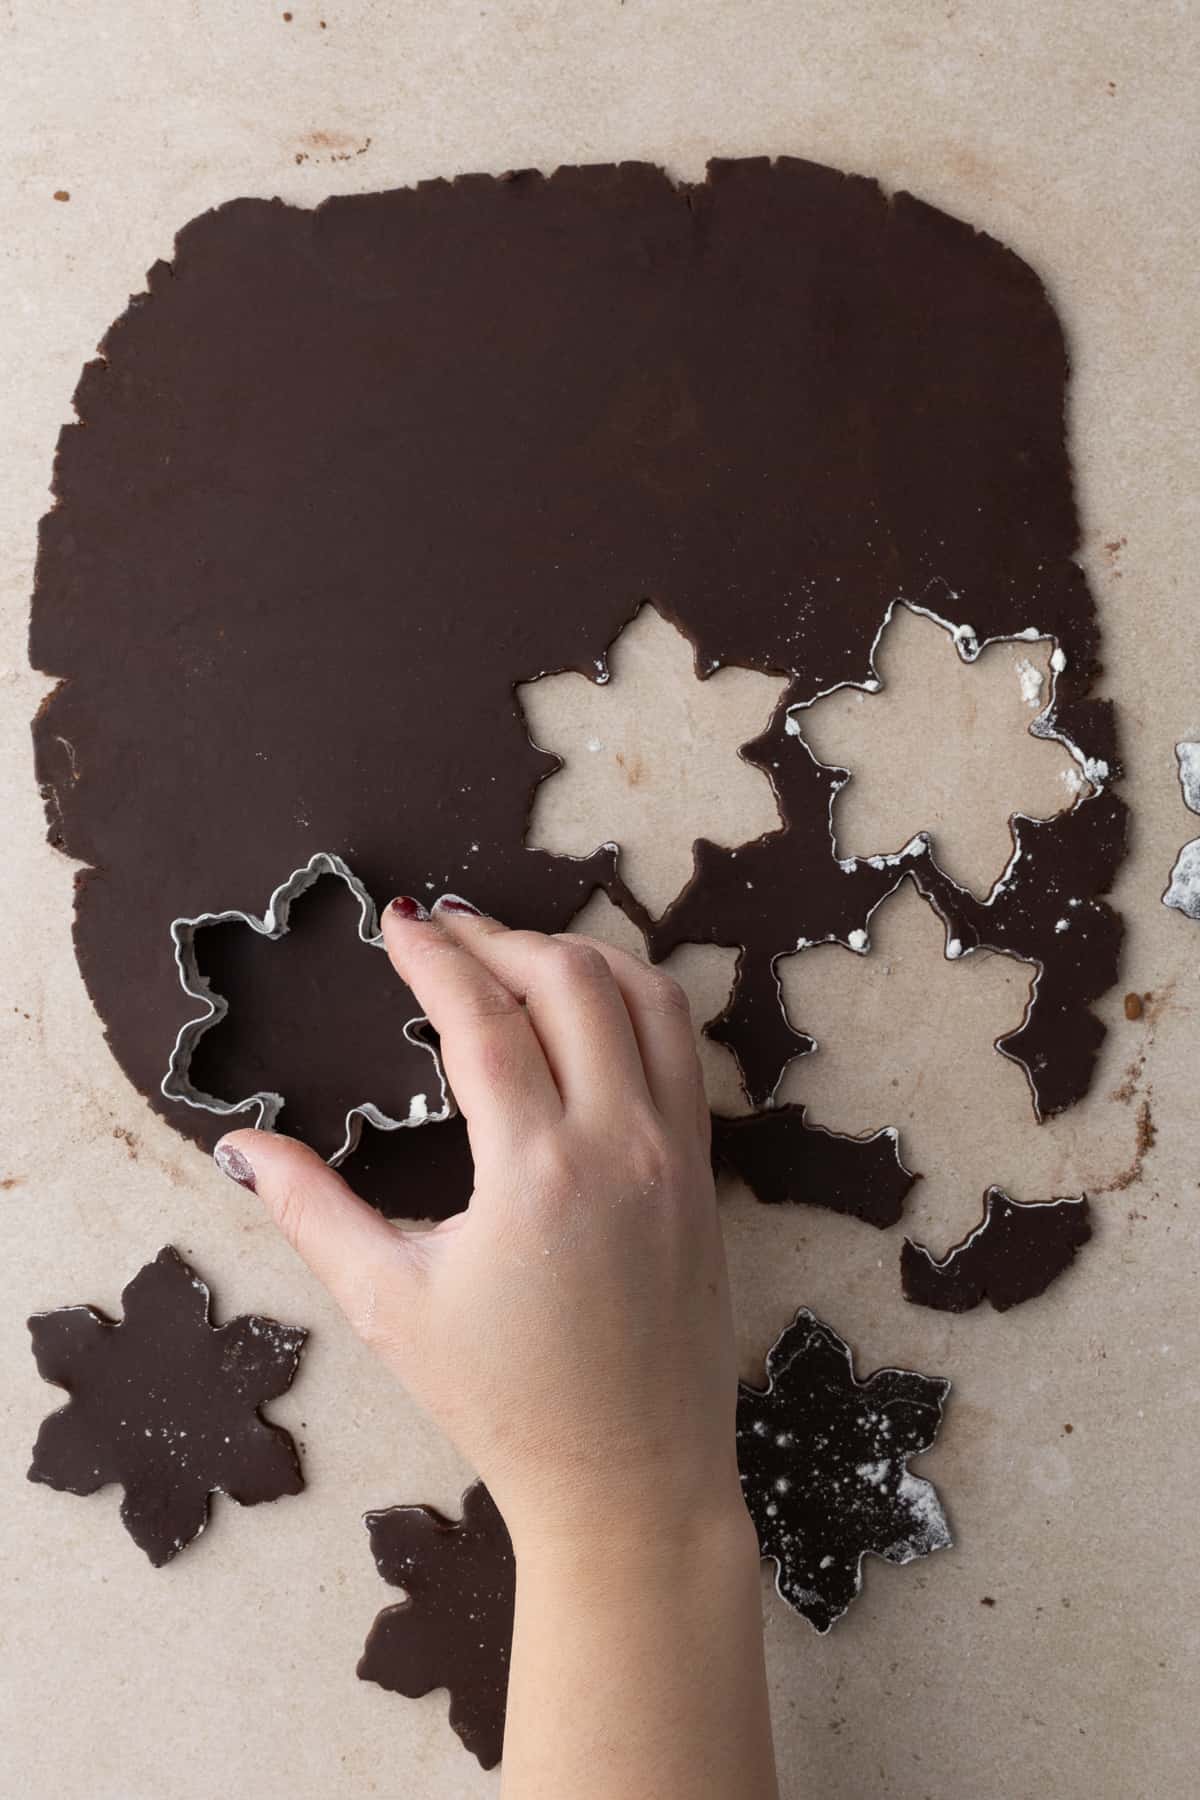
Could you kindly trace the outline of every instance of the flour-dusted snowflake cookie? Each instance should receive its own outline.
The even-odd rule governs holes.
[[[767,1356],[767,1389],[738,1385],[737,1450],[742,1485],[763,1558],[777,1562],[779,1595],[825,1633],[861,1588],[861,1560],[868,1551],[898,1564],[951,1544],[948,1524],[932,1484],[909,1473],[906,1460],[933,1444],[949,1382],[901,1370],[880,1370],[863,1384],[855,1380],[848,1346],[808,1311],[801,1310]],[[440,1687],[450,1690],[449,1724],[486,1769],[498,1763],[502,1754],[516,1582],[510,1534],[487,1489],[478,1481],[464,1494],[461,1520],[452,1521],[427,1506],[404,1506],[367,1514],[366,1522],[378,1570],[407,1597],[376,1617],[357,1667],[359,1677],[414,1699]]]
[[[515,1565],[509,1533],[487,1489],[478,1481],[463,1495],[461,1520],[452,1521],[427,1506],[401,1506],[365,1515],[376,1565],[386,1581],[405,1590],[406,1599],[380,1613],[370,1631],[357,1670],[359,1677],[413,1699],[440,1687],[450,1690],[449,1724],[486,1770],[496,1766],[502,1753],[515,1594]]]
[[[1171,873],[1170,882],[1163,896],[1163,904],[1179,911],[1191,919],[1200,921],[1200,837],[1183,844]],[[1200,742],[1184,741],[1175,745],[1184,804],[1194,813],[1200,814]]]
[[[292,1437],[260,1416],[258,1407],[285,1392],[293,1380],[307,1332],[257,1315],[241,1315],[218,1327],[211,1324],[209,1288],[169,1245],[131,1280],[122,1294],[123,1319],[116,1323],[86,1304],[33,1315],[28,1324],[41,1377],[68,1390],[70,1402],[42,1422],[28,1479],[85,1496],[114,1481],[125,1489],[120,1516],[130,1534],[156,1567],[165,1564],[206,1527],[210,1493],[221,1491],[245,1506],[300,1492],[304,1483]]]
[[[802,1308],[766,1357],[766,1389],[738,1384],[737,1452],[743,1490],[764,1558],[776,1562],[778,1594],[824,1634],[844,1613],[861,1588],[863,1558],[868,1552],[899,1565],[952,1544],[950,1528],[933,1484],[908,1472],[908,1459],[931,1447],[940,1427],[949,1381],[909,1371],[883,1368],[861,1383],[855,1378],[849,1346],[810,1312]]]

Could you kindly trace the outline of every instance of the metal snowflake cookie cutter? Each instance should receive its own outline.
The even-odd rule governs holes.
[[[205,1005],[206,1012],[181,1026],[160,1089],[164,1097],[225,1118],[257,1107],[254,1127],[270,1131],[285,1104],[285,1095],[265,1090],[231,1102],[200,1091],[190,1081],[190,1063],[199,1040],[229,1012],[229,1002],[214,990],[198,968],[195,949],[196,931],[215,925],[239,922],[272,942],[286,936],[292,903],[324,875],[334,875],[344,882],[360,905],[359,940],[369,947],[384,949],[375,902],[342,858],[333,853],[318,852],[273,890],[263,918],[235,909],[174,919],[170,928],[183,993]],[[422,1035],[428,1022],[423,1014],[404,1024],[404,1038],[430,1056],[436,1076],[439,1105],[431,1109],[424,1093],[413,1094],[406,1117],[393,1118],[368,1100],[347,1110],[343,1142],[326,1161],[336,1168],[358,1144],[364,1120],[383,1132],[446,1121],[456,1111],[435,1046]]]
[[[1200,921],[1200,837],[1183,844],[1172,870],[1168,886],[1161,899],[1164,905],[1179,911],[1192,920]],[[1200,814],[1200,741],[1181,741],[1175,747],[1184,804],[1194,813]]]

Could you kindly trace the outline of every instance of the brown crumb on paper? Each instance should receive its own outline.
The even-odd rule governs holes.
[[[1142,1179],[1142,1167],[1146,1155],[1156,1139],[1156,1131],[1148,1097],[1140,1102],[1136,1115],[1136,1132],[1134,1157],[1130,1165],[1103,1188],[1096,1190],[1102,1192],[1122,1192]]]
[[[1130,1063],[1124,1072],[1121,1081],[1110,1091],[1109,1098],[1114,1101],[1126,1104],[1133,1099],[1137,1091],[1137,1086],[1144,1068],[1145,1058],[1144,1053]]]

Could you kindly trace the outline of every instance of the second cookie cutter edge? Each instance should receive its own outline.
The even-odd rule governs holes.
[[[160,1089],[164,1098],[226,1118],[257,1106],[256,1128],[271,1130],[285,1104],[285,1095],[264,1090],[232,1103],[196,1089],[190,1081],[190,1062],[200,1038],[229,1012],[229,1003],[200,972],[195,955],[195,932],[212,925],[240,923],[273,942],[287,934],[291,903],[328,873],[342,880],[360,904],[359,939],[370,947],[384,949],[375,902],[342,858],[331,852],[317,852],[272,891],[263,917],[235,909],[173,919],[170,929],[181,987],[189,998],[202,1002],[208,1010],[180,1027]],[[392,1131],[448,1120],[456,1111],[436,1048],[420,1034],[428,1022],[424,1014],[405,1023],[404,1038],[430,1055],[437,1077],[441,1105],[430,1110],[423,1094],[413,1095],[407,1117],[395,1119],[367,1100],[347,1110],[343,1142],[326,1161],[335,1168],[358,1146],[364,1119],[379,1130]]]

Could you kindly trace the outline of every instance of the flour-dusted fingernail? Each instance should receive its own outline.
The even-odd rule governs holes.
[[[456,894],[444,894],[434,902],[433,911],[434,916],[442,912],[478,917],[482,916],[481,909]]]
[[[220,1141],[214,1149],[213,1156],[215,1164],[222,1173],[242,1187],[256,1192],[256,1179],[254,1169],[248,1158],[235,1146]]]
[[[401,895],[390,901],[388,911],[403,920],[416,922],[427,921],[430,915],[426,908],[417,900],[411,896]]]

